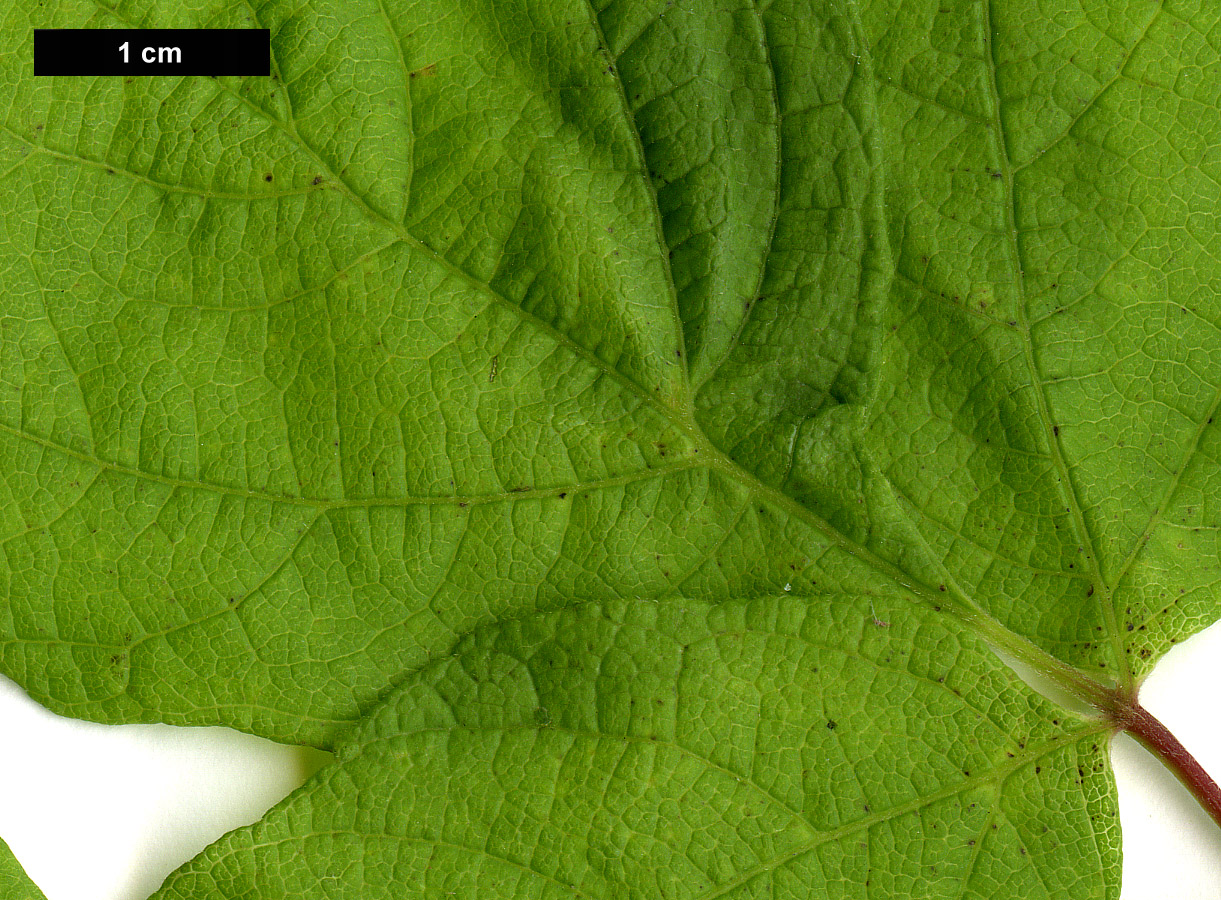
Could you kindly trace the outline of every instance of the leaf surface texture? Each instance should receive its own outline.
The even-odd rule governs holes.
[[[1217,618],[1218,240],[1218,13],[1189,1],[1041,6],[1005,0],[610,1],[213,3],[192,4],[5,3],[0,73],[12,90],[0,130],[0,509],[0,667],[52,710],[98,721],[223,725],[336,751],[338,759],[256,825],[232,833],[166,881],[162,898],[379,897],[1117,897],[1121,842],[1105,724],[1061,710],[1021,684],[984,644],[1010,635],[1100,679],[1132,684],[1170,646]],[[30,27],[269,27],[273,78],[33,79]]]

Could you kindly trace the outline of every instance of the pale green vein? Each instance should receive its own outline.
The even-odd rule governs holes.
[[[949,114],[954,115],[972,123],[990,128],[991,124],[986,118],[946,104],[936,99],[921,94],[901,83],[888,78],[883,82],[879,82],[880,86],[890,89],[909,97],[921,103],[931,106]]]
[[[23,162],[39,154],[75,164],[86,166],[144,184],[162,192],[197,196],[203,199],[234,200],[246,202],[277,199],[308,194],[323,190],[332,189],[325,183],[284,190],[249,192],[221,191],[166,182],[102,161],[53,149],[29,140],[6,125],[0,123],[0,129],[31,149],[32,153],[24,158]]]
[[[39,531],[44,531],[52,527],[72,511],[76,505],[92,488],[102,476],[104,470],[99,469],[87,483],[77,487],[77,495],[70,501],[65,503],[58,513],[52,518],[36,525],[27,524],[23,530],[7,536],[0,540],[0,546],[4,546]],[[78,486],[74,481],[73,486]]]
[[[988,833],[1000,812],[1001,795],[999,790],[986,817],[977,832],[976,837],[971,843],[972,853],[962,876],[960,890],[955,900],[964,900],[982,853],[984,844],[988,837]]]
[[[927,687],[945,696],[946,700],[970,710],[993,727],[995,736],[1003,741],[1005,745],[1020,751],[1021,746],[1014,743],[1011,735],[1000,731],[990,710],[974,705],[963,692],[957,690],[943,678],[939,680],[925,675],[918,675],[909,669],[881,662],[867,655],[857,648],[821,642],[807,635],[745,630],[737,631],[724,630],[715,632],[692,643],[691,646],[713,642],[724,637],[740,637],[748,633],[785,642],[793,642],[823,652],[858,661],[878,672],[885,672]],[[811,603],[827,601],[825,597],[810,597]],[[740,778],[742,773],[734,773]],[[683,658],[685,664],[685,652]]]
[[[274,80],[280,84],[288,111],[288,118],[290,122],[295,122],[295,115],[291,96],[288,85],[284,78],[282,69],[279,64],[275,47],[275,35],[271,35],[271,41],[269,51],[269,60]],[[259,28],[266,27],[261,21],[258,12],[249,0],[243,0],[244,4],[250,11],[252,19]]]
[[[1097,587],[1098,603],[1103,616],[1119,680],[1126,687],[1131,685],[1132,675],[1122,642],[1112,595],[1103,578],[1094,539],[1085,522],[1082,504],[1061,447],[1059,437],[1051,415],[1045,379],[1041,377],[1034,355],[1033,343],[1021,249],[1016,222],[1015,175],[1003,121],[997,76],[998,66],[993,28],[993,0],[981,0],[984,14],[981,18],[982,40],[987,50],[988,89],[995,120],[996,144],[1005,195],[1003,211],[1012,279],[1020,298],[1016,306],[1024,361],[1036,390],[1034,394],[1038,414],[1076,534]]]
[[[979,309],[972,308],[971,304],[964,302],[960,302],[930,287],[902,271],[900,267],[895,266],[895,275],[933,300],[939,301],[955,311],[965,313],[986,322],[991,326],[1004,327],[1012,327],[1009,322],[994,317]]]
[[[767,234],[761,263],[753,291],[746,299],[749,304],[726,348],[716,361],[710,364],[703,375],[692,387],[693,398],[716,374],[731,356],[738,345],[758,304],[768,271],[779,215],[779,192],[783,170],[783,136],[782,121],[773,55],[767,37],[766,27],[757,2],[752,2],[752,24],[756,27],[761,58],[766,62],[767,90],[771,115],[770,123],[775,138],[774,155],[770,162],[774,169],[773,182],[777,189],[769,192],[770,207],[768,214]]]
[[[325,510],[384,507],[404,507],[418,505],[472,506],[499,502],[558,497],[563,494],[594,491],[662,477],[700,467],[700,462],[689,460],[664,466],[651,467],[603,479],[575,482],[543,488],[526,488],[483,494],[429,495],[395,497],[376,497],[334,500],[294,496],[194,480],[171,477],[108,461],[0,423],[0,432],[78,460],[102,470],[179,489],[201,491],[247,499]]]
[[[887,479],[896,496],[904,502],[909,509],[909,516],[917,516],[956,539],[982,552],[995,561],[1039,575],[1051,576],[1071,580],[1088,580],[1089,576],[1084,573],[1039,567],[1004,555],[995,547],[990,547],[970,537],[957,528],[933,517],[904,493],[894,481]]]
[[[665,235],[656,188],[650,175],[644,149],[627,96],[625,86],[612,56],[596,10],[591,0],[584,0],[591,28],[607,63],[607,73],[611,75],[625,128],[629,135],[637,174],[649,200],[653,231],[666,280],[667,296],[673,321],[682,385],[682,395],[678,404],[686,409],[688,419],[693,417],[693,394],[689,373],[689,360],[685,344],[685,334],[678,303],[678,295],[674,280],[669,250]]]
[[[68,370],[72,375],[73,383],[88,430],[91,449],[96,450],[97,438],[94,426],[94,420],[79,373],[65,346],[60,328],[51,313],[51,306],[47,301],[46,292],[38,266],[30,259],[30,268],[35,280],[40,303],[47,321],[55,338],[56,346]],[[21,417],[24,421],[24,409]]]
[[[338,269],[321,281],[263,303],[235,306],[225,306],[187,301],[176,303],[165,298],[155,297],[134,297],[115,284],[103,278],[97,272],[92,273],[101,281],[124,298],[124,304],[141,304],[196,311],[220,312],[232,315],[262,311],[291,303],[310,294],[322,292],[337,280],[372,258],[401,243],[401,239],[395,238],[388,242],[364,253]]]
[[[494,853],[488,848],[455,843],[438,838],[418,837],[403,835],[373,834],[355,830],[331,829],[326,831],[313,830],[308,833],[312,836],[327,834],[332,835],[342,834],[364,839],[385,840],[400,843],[416,843],[434,847],[442,847],[484,857],[495,862],[505,864],[532,876],[536,876],[556,885],[569,892],[575,897],[595,900],[590,895],[545,873],[503,855]],[[243,845],[209,857],[208,861],[214,865],[227,858],[240,853],[302,841],[302,837],[295,835],[284,839]],[[167,881],[161,890],[173,889],[173,881]]]
[[[670,6],[670,0],[655,0],[653,9],[649,10],[648,14],[642,18],[642,23],[631,36],[624,41],[620,47],[614,48],[607,46],[611,51],[616,62],[633,46],[658,23],[659,19]]]
[[[1076,125],[1124,75],[1124,70],[1137,48],[1146,38],[1155,22],[1164,9],[1164,0],[1155,0],[1156,4],[1145,25],[1118,65],[1114,75],[1102,85],[1090,100],[1074,115],[1058,137],[1029,160],[1013,168],[1012,172],[1014,175],[1037,161],[1039,157],[1062,142],[1069,136]]]
[[[201,617],[154,632],[147,632],[125,647],[129,663],[128,672],[130,674],[130,662],[132,655],[136,649],[152,640],[195,627],[230,613],[236,613],[247,601],[265,588],[289,563],[324,515],[320,509],[309,521],[301,526],[297,535],[282,554],[267,570],[254,585],[247,589],[243,595],[226,602],[223,607]],[[257,650],[251,642],[251,656],[258,657]],[[250,642],[243,625],[242,626],[243,633]],[[241,626],[241,617],[235,617]]]
[[[1205,415],[1201,420],[1192,439],[1189,443],[1160,500],[1154,507],[1145,529],[1135,541],[1131,550],[1111,580],[1107,584],[1107,590],[1112,591],[1118,588],[1145,546],[1156,527],[1162,522],[1167,508],[1171,503],[1181,484],[1183,475],[1199,448],[1204,435],[1213,423],[1216,416],[1221,410],[1221,388],[1214,395]]]
[[[352,187],[345,178],[335,171],[300,134],[295,127],[271,117],[262,109],[220,80],[212,80],[211,84],[219,91],[225,92],[273,127],[280,130],[316,163],[329,178],[331,184],[364,212],[369,219],[390,229],[403,241],[426,256],[435,264],[477,292],[490,297],[529,324],[550,336],[555,341],[605,372],[615,380],[669,417],[674,418],[677,410],[658,396],[659,388],[651,389],[623,373],[616,367],[545,320],[537,316],[457,265],[410,232],[404,224],[388,217],[375,208]],[[92,0],[101,8],[131,27],[116,11],[102,4],[100,0]],[[689,416],[684,405],[680,404],[684,423]]]
[[[736,529],[751,506],[748,500],[741,507],[724,529],[722,533],[696,560],[687,570],[672,580],[671,586],[667,591],[678,591],[709,561],[713,559]]]
[[[395,48],[399,66],[402,72],[403,87],[407,100],[405,113],[408,117],[406,130],[412,139],[405,152],[409,162],[408,175],[408,185],[414,181],[414,166],[413,161],[415,136],[413,103],[411,86],[412,74],[407,65],[403,50],[402,41],[386,8],[384,0],[374,0],[379,15]],[[410,208],[411,197],[407,195],[404,199],[404,209]]]
[[[882,823],[896,819],[941,801],[979,787],[991,785],[1000,788],[1013,773],[1064,746],[1087,737],[1109,732],[1109,726],[1098,726],[1062,735],[1009,760],[1007,765],[1001,766],[984,775],[970,777],[957,784],[888,810],[872,814],[834,831],[824,833],[816,839],[766,861],[740,874],[731,880],[699,896],[694,900],[717,900],[757,877],[774,871],[826,843],[837,841]]]
[[[373,738],[359,745],[362,756],[368,748],[399,739],[431,734],[451,734],[458,732],[507,734],[545,731],[567,735],[575,740],[584,739],[596,742],[620,743],[627,745],[666,747],[735,783],[744,784],[762,799],[789,814],[807,831],[815,830],[803,811],[790,805],[750,778],[713,761],[675,740],[659,737],[585,730],[552,724],[542,726],[531,724],[496,726],[468,726],[459,725],[418,728],[404,734],[397,733]],[[398,756],[399,761],[410,757]]]

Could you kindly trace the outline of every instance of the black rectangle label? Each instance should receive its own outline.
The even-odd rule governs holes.
[[[270,74],[270,31],[266,29],[34,29],[34,75],[225,75],[266,76]]]

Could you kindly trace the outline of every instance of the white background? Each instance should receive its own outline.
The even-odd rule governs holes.
[[[189,729],[164,726],[102,726],[57,718],[31,702],[13,684],[0,681],[0,833],[50,900],[145,900],[171,871],[226,831],[255,820],[326,760],[326,754],[276,744],[221,728]],[[1124,842],[1124,900],[1221,900],[1221,831],[1168,772],[1133,741],[1123,736],[1114,742],[1113,759],[1118,778]],[[1176,647],[1164,658],[1142,688],[1141,702],[1160,718],[1216,777],[1221,771],[1221,624]]]

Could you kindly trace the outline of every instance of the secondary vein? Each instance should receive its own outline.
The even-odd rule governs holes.
[[[1132,685],[1132,674],[1125,654],[1111,591],[1103,578],[1093,537],[1085,522],[1082,504],[1060,445],[1058,431],[1052,420],[1045,382],[1040,375],[1034,355],[1021,249],[1016,222],[1014,171],[1002,116],[997,76],[998,63],[994,38],[993,0],[982,0],[982,38],[986,48],[985,59],[1000,169],[1005,192],[1003,212],[1013,282],[1018,294],[1016,313],[1024,360],[1032,381],[1039,420],[1043,426],[1053,463],[1079,543],[1098,589],[1097,594],[1120,683],[1127,689]]]

